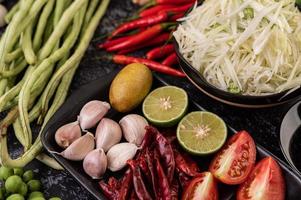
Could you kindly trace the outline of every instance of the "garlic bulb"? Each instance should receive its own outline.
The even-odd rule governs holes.
[[[145,128],[148,124],[147,120],[143,117],[139,115],[135,114],[129,114],[122,118],[119,123],[122,129],[123,134],[125,138],[128,142],[136,144],[138,146],[141,144],[143,139],[146,132]]]
[[[89,133],[87,133],[76,140],[67,148],[62,152],[58,154],[69,160],[78,161],[83,160],[88,153],[94,149],[95,145],[94,138],[93,134],[92,134],[88,132]]]
[[[81,110],[78,119],[80,123],[82,130],[85,130],[94,127],[106,114],[110,108],[110,104],[109,103],[96,100],[95,100],[87,103]]]
[[[134,158],[135,155],[138,149],[138,148],[135,144],[129,143],[119,143],[110,148],[108,152],[107,151],[108,167],[109,169],[114,172],[119,170],[126,166],[127,161]]]
[[[5,17],[7,13],[7,11],[6,7],[1,4],[0,5],[0,27],[2,27],[6,25],[5,18]]]
[[[71,144],[77,139],[80,137],[81,137],[81,129],[78,122],[77,121],[65,125],[61,127],[56,131],[55,136],[55,140],[58,145],[63,148],[66,148]]]
[[[122,137],[122,132],[120,127],[119,124],[112,120],[107,118],[103,118],[97,127],[96,132],[96,148],[101,148],[106,152],[114,145],[120,142],[120,141]]]
[[[96,149],[88,153],[84,159],[83,164],[84,171],[91,177],[94,179],[99,179],[102,177],[106,170],[107,166],[107,158],[105,154],[103,149]]]

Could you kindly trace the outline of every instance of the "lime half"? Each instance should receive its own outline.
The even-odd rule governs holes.
[[[188,98],[187,94],[183,89],[173,86],[165,86],[156,89],[151,92],[145,99],[143,103],[143,112],[146,118],[153,124],[162,127],[170,127],[176,125],[184,115],[187,109],[188,105]]]
[[[191,153],[198,155],[205,155],[213,153],[217,151],[222,147],[226,140],[227,136],[227,128],[223,120],[215,114],[208,112],[200,111],[192,112],[187,115],[182,119],[177,128],[177,139],[184,149]]]

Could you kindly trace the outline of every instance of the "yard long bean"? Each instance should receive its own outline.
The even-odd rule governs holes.
[[[13,51],[9,53],[5,56],[5,63],[10,63],[15,60],[21,57],[23,53],[22,48],[18,47],[20,48],[18,48]]]
[[[37,62],[37,58],[34,51],[33,47],[32,38],[32,31],[34,27],[33,28],[34,24],[33,21],[26,29],[23,34],[22,41],[22,49],[26,60],[28,64],[33,65]]]
[[[11,21],[13,17],[19,9],[20,3],[21,2],[17,2],[5,16],[5,18],[4,18],[6,23],[10,23],[10,21]]]

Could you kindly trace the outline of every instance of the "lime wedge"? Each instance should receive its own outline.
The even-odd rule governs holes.
[[[173,86],[166,86],[155,89],[151,92],[145,99],[143,103],[143,113],[146,118],[153,124],[157,126],[164,127],[170,127],[176,125],[184,115],[187,109],[188,105],[188,98],[187,94],[183,89]]]
[[[192,112],[186,115],[181,121],[178,125],[177,130],[177,138],[182,147],[189,152],[198,155],[205,155],[213,153],[217,151],[222,147],[226,140],[227,136],[227,128],[223,120],[215,114],[208,112],[200,111]]]

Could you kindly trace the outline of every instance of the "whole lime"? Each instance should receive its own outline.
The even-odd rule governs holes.
[[[13,194],[9,196],[8,196],[6,200],[25,200],[25,199],[22,195],[18,194]]]
[[[14,174],[12,169],[10,168],[6,168],[8,167],[1,166],[0,169],[0,180],[6,180],[6,179]]]
[[[48,200],[61,200],[61,198],[57,197],[53,197]]]
[[[43,197],[35,197],[31,199],[29,200],[47,200]]]
[[[39,191],[41,188],[41,182],[38,180],[30,180],[27,184],[28,187],[30,191]]]
[[[18,193],[18,192],[20,189],[23,182],[21,178],[19,176],[15,175],[9,177],[8,178],[5,183],[5,188],[7,192],[14,193]]]
[[[38,191],[34,191],[30,193],[28,197],[28,200],[32,200],[33,198],[40,197],[44,197],[44,194],[42,192]]]
[[[22,177],[24,170],[21,168],[13,168],[14,175],[18,175],[18,176]]]
[[[22,183],[18,191],[18,193],[22,195],[22,196],[26,196],[28,189],[27,184],[23,182]]]
[[[34,174],[32,170],[28,170],[24,172],[23,177],[24,182],[26,182],[26,183],[34,178]]]

